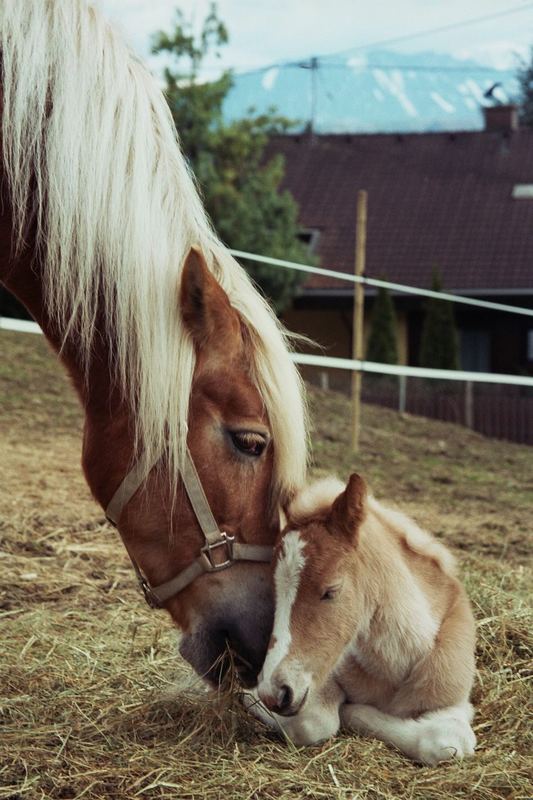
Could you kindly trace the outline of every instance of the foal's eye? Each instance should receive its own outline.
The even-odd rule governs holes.
[[[262,433],[250,431],[230,431],[229,433],[233,444],[237,450],[246,455],[254,457],[260,457],[267,445],[267,437]]]
[[[334,587],[330,587],[325,590],[320,599],[326,601],[335,599],[339,592],[340,586],[336,586]]]

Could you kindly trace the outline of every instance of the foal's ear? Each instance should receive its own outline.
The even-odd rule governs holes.
[[[195,344],[199,348],[209,344],[212,349],[223,351],[225,355],[232,356],[243,344],[240,319],[238,314],[232,306],[226,293],[211,273],[199,248],[193,246],[187,256],[183,267],[180,291],[180,305],[183,321]]]
[[[334,528],[340,530],[345,535],[354,543],[357,541],[359,528],[363,521],[366,515],[366,504],[367,488],[364,479],[355,472],[350,477],[345,491],[335,500],[331,509],[330,520]]]

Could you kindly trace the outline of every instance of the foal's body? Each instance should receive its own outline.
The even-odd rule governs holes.
[[[367,498],[364,483],[353,475],[345,492],[337,482],[322,483],[305,491],[289,508],[290,522],[280,540],[275,567],[276,613],[272,641],[258,685],[259,697],[296,744],[311,744],[335,734],[340,726],[372,734],[394,745],[415,760],[432,763],[473,752],[475,738],[470,727],[472,710],[468,701],[474,674],[474,623],[466,593],[453,573],[453,559],[446,549],[404,515],[385,508],[373,498]]]

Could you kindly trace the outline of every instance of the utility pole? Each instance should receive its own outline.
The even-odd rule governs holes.
[[[359,190],[357,197],[356,228],[355,275],[359,277],[363,276],[365,269],[366,243],[367,209],[367,191]],[[352,339],[352,358],[356,360],[362,360],[364,353],[364,290],[362,282],[355,282],[354,289]],[[361,407],[361,397],[362,373],[355,369],[352,374],[352,452],[358,452],[359,446]]]
[[[303,62],[298,65],[302,68],[310,70],[311,86],[311,93],[310,116],[308,124],[308,130],[311,136],[315,133],[314,132],[318,102],[318,72],[320,64],[318,57],[314,56],[310,58],[308,62]]]
[[[313,135],[315,126],[317,110],[318,75],[319,61],[317,57],[312,57],[310,61],[311,79],[311,107],[310,130],[311,135]]]

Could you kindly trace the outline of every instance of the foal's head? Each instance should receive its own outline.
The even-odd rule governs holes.
[[[336,481],[323,481],[305,489],[288,510],[289,520],[277,543],[274,563],[275,621],[267,655],[259,681],[259,697],[269,709],[288,716],[296,714],[304,704],[309,691],[323,684],[345,648],[353,637],[364,599],[357,590],[357,545],[360,527],[365,517],[366,488],[362,478],[353,473],[345,489]]]

